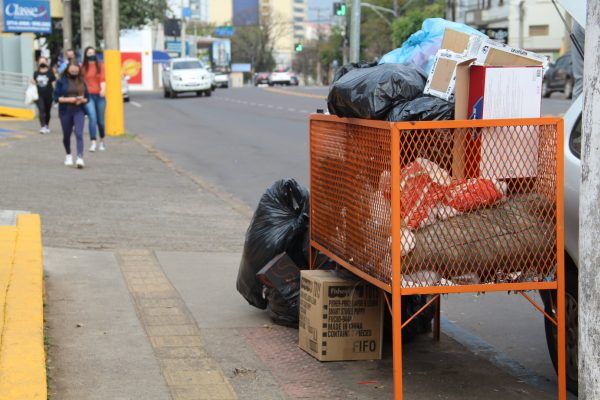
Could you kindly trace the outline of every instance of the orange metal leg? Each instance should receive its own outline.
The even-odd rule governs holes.
[[[558,321],[557,334],[558,377],[558,400],[566,400],[567,396],[566,381],[566,314],[565,305],[564,282],[564,275],[560,274],[558,279],[559,281],[559,288],[557,294],[557,314],[556,316]]]
[[[433,326],[433,338],[434,340],[439,342],[440,340],[441,321],[440,323],[441,315],[441,296],[438,296],[438,297],[435,303],[435,310]]]
[[[403,396],[402,377],[402,342],[401,299],[401,295],[392,297],[393,313],[393,370],[394,392],[394,400],[402,400]]]

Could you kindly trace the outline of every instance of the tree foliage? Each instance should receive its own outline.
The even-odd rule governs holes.
[[[398,47],[411,35],[420,29],[424,20],[428,18],[440,17],[444,17],[444,5],[443,1],[438,0],[431,5],[429,1],[421,0],[411,7],[402,15],[393,22],[392,27],[392,35],[394,47]]]
[[[278,16],[272,15],[267,18],[262,17],[259,25],[253,25],[236,27],[235,34],[232,38],[232,62],[237,63],[251,63],[253,72],[271,71],[275,67],[276,63],[273,54],[276,39],[286,32],[286,23]]]
[[[120,29],[129,29],[141,27],[152,21],[164,21],[166,12],[169,10],[167,0],[120,0],[119,5],[120,19]],[[73,47],[79,48],[81,40],[81,23],[80,0],[72,0],[71,4],[72,8],[73,34]],[[58,54],[62,50],[62,29],[54,29],[51,35],[37,35],[40,37],[45,37],[54,62]],[[96,42],[99,47],[103,37],[102,18],[102,0],[94,0],[94,15]]]

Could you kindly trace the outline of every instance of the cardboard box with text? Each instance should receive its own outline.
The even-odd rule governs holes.
[[[299,329],[299,347],[321,361],[375,360],[381,358],[383,311],[383,301],[378,288],[349,274],[342,274],[338,271],[310,270],[302,270],[301,275]]]

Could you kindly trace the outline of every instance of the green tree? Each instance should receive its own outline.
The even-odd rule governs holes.
[[[393,15],[385,12],[378,12],[364,6],[361,11],[361,59],[369,61],[377,59],[394,48],[392,40],[392,30],[390,24],[393,19]],[[390,9],[393,8],[393,0],[369,0],[368,3]]]
[[[152,21],[164,21],[166,13],[169,9],[167,0],[119,0],[120,22],[120,29],[129,29],[141,27]],[[62,30],[59,23],[58,29],[54,28],[52,34],[48,35],[38,35],[38,37],[45,37],[54,62],[62,48]],[[72,0],[73,42],[73,46],[77,48],[80,47],[81,32],[80,17],[80,4],[79,0]],[[95,31],[97,44],[101,43],[103,33],[102,26],[102,0],[94,0]]]
[[[394,47],[398,47],[411,35],[420,29],[424,20],[428,18],[440,17],[444,17],[444,4],[442,0],[437,0],[431,4],[429,0],[421,0],[412,3],[404,13],[399,18],[395,19],[392,25],[392,36]]]

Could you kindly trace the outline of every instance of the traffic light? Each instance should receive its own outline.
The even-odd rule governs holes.
[[[334,1],[333,6],[334,15],[339,16],[346,16],[347,6],[345,2],[335,2]]]
[[[301,42],[297,42],[299,43],[296,43],[295,47],[295,51],[298,52],[302,52],[303,50],[303,46]]]

